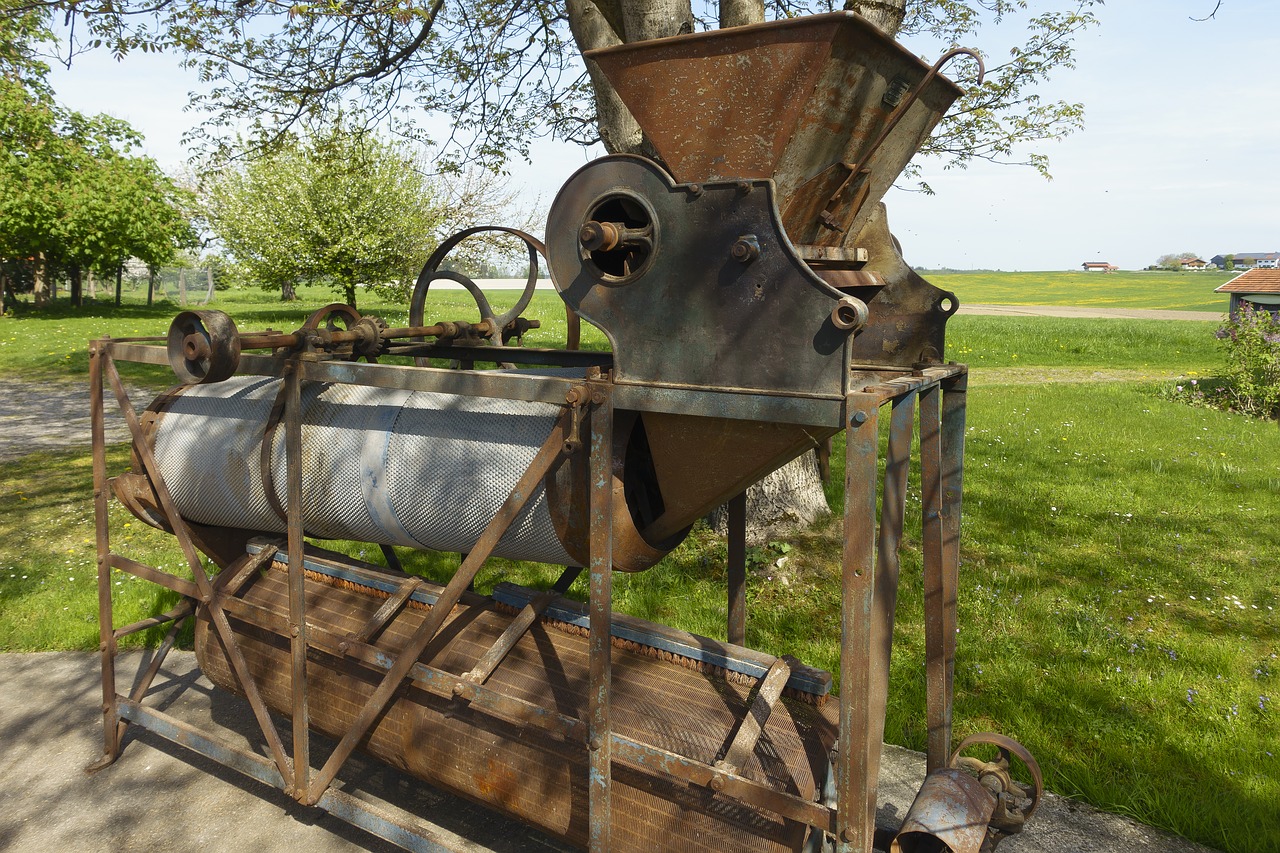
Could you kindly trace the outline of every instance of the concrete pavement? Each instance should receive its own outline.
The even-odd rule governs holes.
[[[80,853],[156,852],[199,848],[239,853],[302,849],[315,853],[398,850],[328,815],[298,806],[280,793],[144,731],[132,730],[117,764],[90,777],[83,768],[101,752],[100,681],[97,656],[84,653],[0,654],[0,850],[23,853],[65,850]],[[516,853],[548,853],[567,849],[556,842],[472,804],[437,791],[378,762],[356,760],[343,771],[348,793],[373,796],[434,820],[474,842],[474,849]],[[1213,853],[1208,849],[1119,817],[1050,795],[1028,832],[1001,845],[1000,853]],[[233,743],[262,750],[262,738],[244,701],[212,687],[197,671],[192,652],[174,652],[169,658],[146,703]],[[879,822],[892,826],[905,814],[925,772],[923,755],[887,745],[882,773]],[[120,687],[126,692],[143,652],[121,656]],[[316,744],[321,755],[329,746]]]

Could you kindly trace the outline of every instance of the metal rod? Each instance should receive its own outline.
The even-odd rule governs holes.
[[[113,635],[117,640],[126,636],[177,620],[181,620],[190,614],[194,609],[193,601],[184,598],[179,604],[170,610],[156,616],[146,618],[114,630]]]
[[[612,607],[612,504],[613,494],[612,465],[613,415],[611,389],[607,382],[589,382],[592,406],[590,417],[589,509],[590,549],[588,738],[589,758],[588,794],[589,846],[590,853],[608,853],[611,837],[611,781],[613,742],[610,723],[612,656],[611,629]]]
[[[175,576],[117,554],[108,554],[108,561],[112,567],[167,588],[184,596],[199,600],[203,597],[195,582]]]
[[[396,339],[416,337],[439,337],[460,332],[474,332],[482,337],[493,334],[492,325],[487,319],[475,322],[443,322],[421,327],[399,327],[381,330],[382,339]],[[270,349],[295,348],[306,341],[305,329],[292,333],[265,332],[240,334],[239,338],[241,349]],[[365,339],[366,333],[354,330],[325,330],[324,337],[330,342],[340,344],[358,342]]]
[[[301,800],[308,796],[310,784],[310,757],[309,708],[307,670],[307,634],[304,567],[302,557],[304,546],[302,479],[302,428],[301,379],[296,368],[285,377],[286,398],[284,412],[287,490],[287,531],[289,610],[291,645],[291,675],[293,774],[290,794]]]
[[[393,547],[385,544],[380,544],[379,547],[389,568],[400,573],[404,571],[403,566]]]
[[[168,654],[176,644],[178,634],[187,618],[185,614],[173,623],[160,646],[157,650],[145,672],[130,693],[130,700],[140,702],[145,697]],[[117,741],[121,742],[128,723],[122,719],[117,724]]]
[[[948,673],[953,665],[956,595],[944,576],[940,427],[940,390],[935,386],[920,393],[920,455],[926,670],[927,762],[928,772],[944,768],[950,756],[951,706]]]
[[[875,536],[879,398],[874,395],[853,392],[847,396],[846,411],[849,420],[846,436],[844,532],[842,563],[842,631],[840,655],[840,720],[837,772],[837,841],[839,853],[869,853],[872,849],[879,767],[873,760],[881,745],[871,743],[873,713],[868,698],[881,675],[872,671],[871,628],[875,607]]]
[[[716,763],[717,768],[736,773],[751,756],[776,703],[790,676],[790,666],[782,659],[777,659],[758,686],[755,698],[743,719],[726,752],[723,760]]]
[[[582,567],[571,566],[565,568],[551,590],[541,593],[524,606],[495,642],[477,661],[470,671],[463,677],[467,680],[476,683],[484,683],[506,656],[553,601],[561,594],[566,592],[576,578],[581,574]]]
[[[393,666],[386,674],[312,782],[306,801],[313,805],[331,783],[342,766],[394,695],[400,684],[442,626],[468,585],[511,524],[534,494],[542,480],[562,451],[567,432],[567,416],[562,415],[556,422],[549,436],[453,577],[442,592],[425,620],[400,652]],[[300,554],[295,564],[301,568],[302,562]]]
[[[353,638],[366,643],[385,627],[390,620],[394,618],[407,603],[412,595],[422,583],[421,577],[410,577],[402,582],[396,591],[388,597],[360,630],[353,634]]]
[[[962,512],[962,494],[966,407],[966,374],[953,382],[943,385],[941,420],[941,470],[942,549],[941,559],[944,602],[949,602],[944,614],[945,661],[944,690],[947,706],[947,720],[949,726],[953,717],[954,687],[954,667],[957,638],[958,579],[960,556],[960,535]]]
[[[745,645],[746,603],[746,552],[745,539],[746,517],[746,491],[729,500],[727,507],[727,537],[728,541],[727,570],[727,642],[738,645]]]

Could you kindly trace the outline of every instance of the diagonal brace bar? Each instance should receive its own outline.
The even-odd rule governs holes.
[[[516,644],[556,598],[567,590],[582,571],[581,567],[571,566],[566,568],[551,590],[542,593],[525,605],[496,641],[463,677],[467,681],[478,684],[483,684]]]
[[[399,654],[394,665],[385,675],[331,755],[312,781],[304,804],[316,804],[354,749],[389,703],[402,682],[451,613],[460,598],[509,527],[519,515],[562,452],[568,433],[568,417],[566,413],[558,419],[549,436],[453,577],[442,592],[427,617]]]

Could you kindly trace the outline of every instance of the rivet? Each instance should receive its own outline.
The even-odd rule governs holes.
[[[859,411],[852,415],[851,422],[855,425],[860,425],[866,422],[868,418],[867,413]]]
[[[589,742],[589,748],[593,751],[597,751],[601,749],[603,745],[602,739],[598,736],[593,736]]]
[[[719,792],[724,790],[726,783],[724,777],[720,775],[715,775],[711,780],[710,785],[713,790]]]

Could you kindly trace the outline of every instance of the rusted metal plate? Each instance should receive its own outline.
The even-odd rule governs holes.
[[[833,399],[842,396],[847,342],[853,332],[834,326],[831,314],[844,295],[817,276],[794,254],[777,218],[771,186],[766,182],[680,186],[652,160],[624,155],[595,160],[575,173],[557,195],[548,217],[548,250],[553,280],[563,299],[582,317],[604,330],[614,347],[615,381],[622,385],[647,385],[680,389],[712,388]],[[626,222],[649,233],[624,251],[589,251],[579,238],[585,225],[603,220]]]

